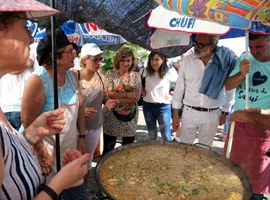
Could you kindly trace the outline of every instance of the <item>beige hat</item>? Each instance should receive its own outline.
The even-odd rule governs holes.
[[[35,18],[39,18],[46,17],[58,14],[60,12],[59,11],[52,8],[35,0],[0,0],[0,12],[26,12],[27,18],[30,19]]]

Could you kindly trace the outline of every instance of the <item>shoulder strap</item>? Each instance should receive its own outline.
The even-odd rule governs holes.
[[[103,91],[105,91],[104,84],[102,79],[99,73],[97,72],[98,77],[99,76],[101,83],[102,81]]]
[[[147,74],[146,75],[144,78],[144,73],[145,69],[143,67],[143,71],[141,75],[141,79],[142,89],[145,89],[146,80]]]
[[[77,70],[78,74],[78,79],[80,82],[80,70]]]
[[[144,74],[145,68],[143,68],[143,70],[141,74],[141,78],[144,78]]]
[[[67,73],[67,80],[70,85],[71,89],[74,89],[72,90],[76,91],[78,87],[77,82],[75,78],[76,78],[74,72],[74,71],[69,70],[65,73]]]

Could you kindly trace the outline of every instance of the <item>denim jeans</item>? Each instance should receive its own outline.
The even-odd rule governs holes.
[[[157,140],[157,130],[158,132],[157,126],[157,122],[158,122],[163,141],[170,141],[172,140],[171,135],[171,104],[157,103],[149,103],[144,101],[143,104],[143,111],[145,120],[149,134],[150,141],[151,140]]]
[[[87,193],[84,185],[79,185],[81,186],[77,186],[69,188],[63,191],[62,195],[63,199],[64,200],[72,200],[76,199],[77,200],[89,200],[88,195]]]
[[[234,106],[232,106],[231,110],[227,116],[226,121],[224,125],[224,130],[223,131],[226,136],[228,133],[228,132],[230,125],[230,116],[232,112],[233,114],[234,110]]]
[[[21,125],[21,112],[7,112],[5,113],[4,113],[7,120],[8,120],[12,127],[16,129],[16,130],[20,130],[19,129]]]

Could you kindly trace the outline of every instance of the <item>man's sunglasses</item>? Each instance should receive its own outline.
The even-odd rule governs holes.
[[[204,47],[212,45],[212,42],[206,43],[207,44],[197,42],[196,40],[193,40],[194,45],[195,45],[200,49],[204,48]]]

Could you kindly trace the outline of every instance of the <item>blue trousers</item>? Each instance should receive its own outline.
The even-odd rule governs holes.
[[[151,140],[157,140],[157,134],[158,130],[157,123],[158,122],[162,138],[165,141],[172,141],[171,134],[171,104],[157,103],[149,103],[144,101],[143,104],[143,111],[145,120],[149,134],[150,141]]]
[[[8,120],[12,127],[16,129],[16,130],[20,130],[19,129],[21,125],[21,112],[7,112],[5,113],[4,113],[7,120]]]

